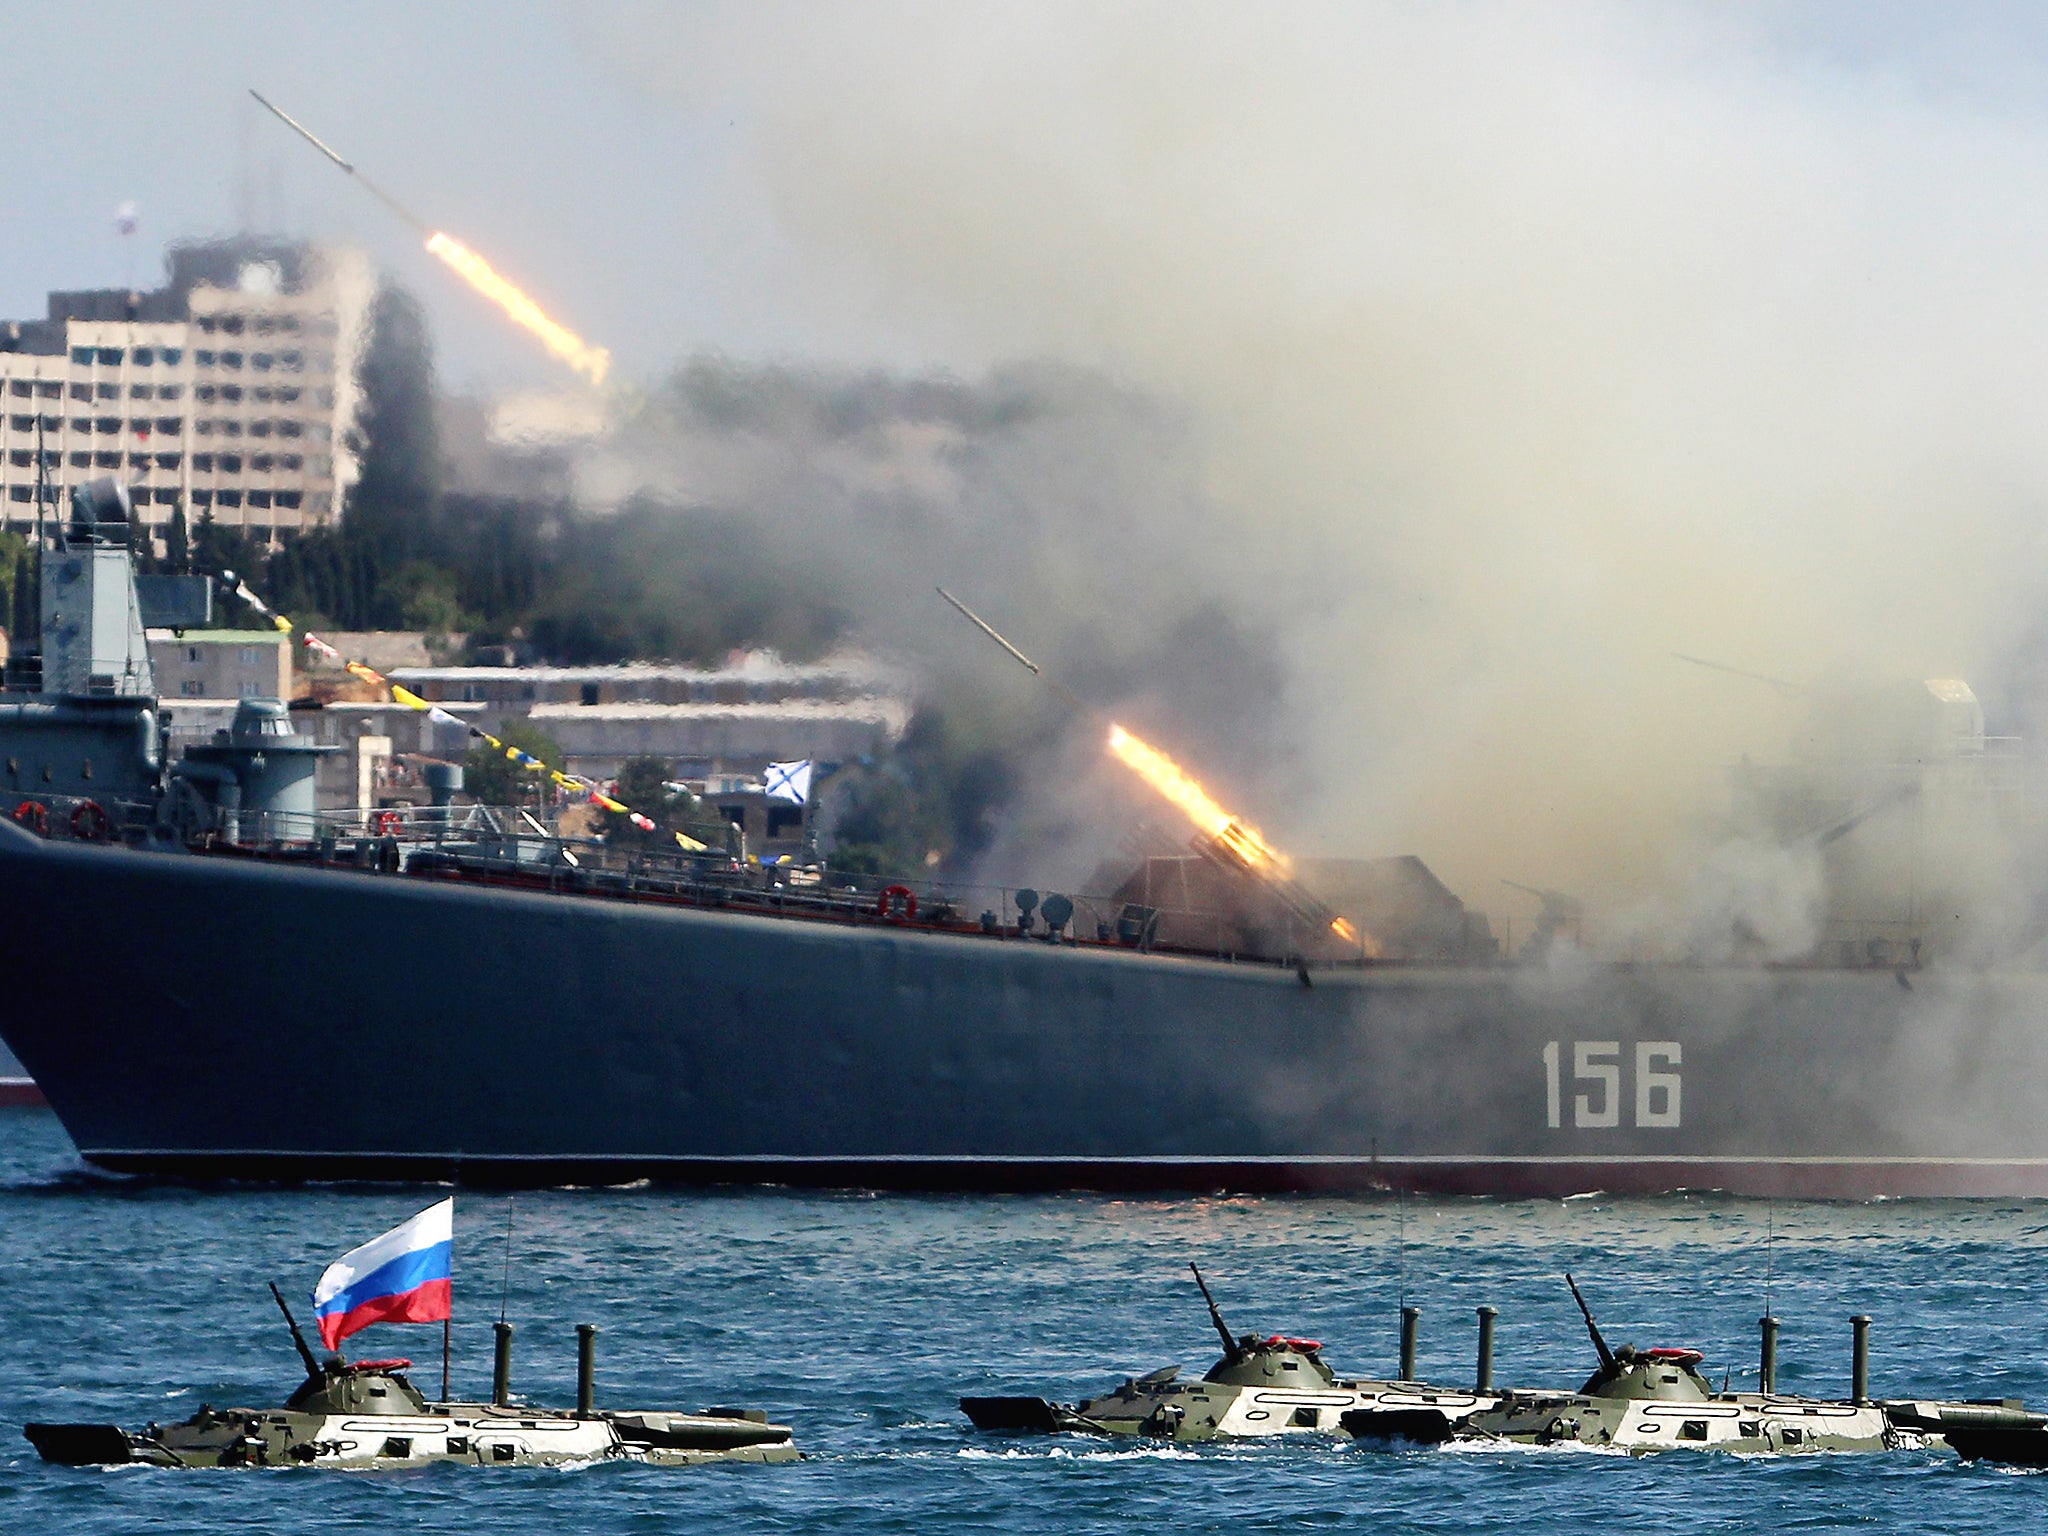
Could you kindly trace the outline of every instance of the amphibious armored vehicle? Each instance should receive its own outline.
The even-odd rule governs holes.
[[[183,1422],[131,1431],[109,1424],[28,1423],[24,1432],[45,1461],[66,1465],[149,1464],[170,1467],[293,1467],[391,1468],[445,1462],[469,1465],[529,1465],[620,1459],[682,1467],[716,1461],[779,1462],[799,1459],[789,1427],[769,1422],[760,1410],[714,1409],[699,1413],[596,1409],[594,1402],[594,1330],[582,1330],[577,1409],[546,1409],[512,1399],[509,1390],[509,1330],[500,1324],[498,1383],[491,1402],[429,1401],[411,1381],[404,1358],[348,1362],[337,1353],[317,1360],[279,1295],[307,1375],[281,1406],[216,1408],[207,1404]]]
[[[1419,1383],[1341,1379],[1321,1357],[1321,1342],[1278,1335],[1233,1335],[1196,1266],[1191,1265],[1225,1352],[1199,1381],[1182,1381],[1175,1365],[1127,1380],[1109,1393],[1068,1406],[1033,1397],[966,1397],[960,1407],[980,1430],[1016,1433],[1077,1433],[1142,1436],[1177,1441],[1292,1434],[1337,1434],[1346,1413],[1364,1406],[1391,1412],[1422,1411],[1453,1423],[1496,1400],[1494,1394],[1444,1390]]]
[[[1508,1392],[1497,1402],[1458,1420],[1409,1411],[1394,1415],[1368,1405],[1344,1414],[1344,1428],[1360,1439],[1489,1440],[1535,1445],[1574,1444],[1639,1452],[1667,1449],[1706,1449],[1761,1453],[1893,1450],[1940,1446],[1945,1404],[1879,1404],[1864,1397],[1860,1346],[1854,1401],[1828,1401],[1776,1394],[1767,1380],[1764,1392],[1717,1392],[1700,1370],[1702,1352],[1688,1348],[1610,1348],[1572,1276],[1566,1276],[1599,1358],[1598,1367],[1577,1391]]]

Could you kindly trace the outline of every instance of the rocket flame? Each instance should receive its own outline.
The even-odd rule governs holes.
[[[480,293],[500,306],[513,321],[533,333],[553,354],[596,385],[602,384],[610,365],[610,353],[606,349],[591,346],[546,315],[535,302],[515,285],[496,272],[483,257],[445,232],[432,233],[426,247]]]
[[[1201,832],[1220,841],[1249,867],[1264,872],[1285,873],[1289,863],[1258,832],[1220,807],[1200,784],[1163,753],[1113,722],[1108,739],[1109,750],[1149,785],[1185,813]]]

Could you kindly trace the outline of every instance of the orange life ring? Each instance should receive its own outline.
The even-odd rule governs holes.
[[[111,822],[107,813],[97,802],[87,799],[76,805],[69,816],[69,823],[73,836],[81,840],[96,841],[107,839],[111,831]]]
[[[30,800],[19,803],[12,814],[16,822],[42,836],[48,837],[50,824],[47,808],[40,802]]]
[[[403,822],[398,811],[388,808],[377,812],[373,818],[373,828],[376,834],[382,836],[395,835],[402,830]]]
[[[917,911],[917,900],[914,892],[907,885],[893,884],[882,890],[877,901],[876,913],[883,918],[901,922],[908,922],[915,919]]]

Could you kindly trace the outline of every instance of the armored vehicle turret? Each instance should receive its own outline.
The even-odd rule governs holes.
[[[446,1462],[474,1465],[535,1465],[618,1459],[675,1467],[717,1461],[778,1462],[798,1459],[790,1429],[757,1410],[715,1409],[700,1413],[600,1410],[594,1403],[594,1329],[580,1330],[578,1407],[573,1411],[539,1407],[514,1400],[509,1393],[509,1327],[500,1326],[500,1380],[490,1402],[431,1401],[411,1382],[409,1359],[347,1361],[338,1353],[317,1359],[273,1285],[307,1375],[281,1406],[217,1408],[208,1404],[183,1422],[130,1431],[111,1424],[27,1424],[24,1431],[45,1461],[66,1465],[149,1464],[168,1467],[292,1467],[388,1468]]]
[[[1344,1379],[1322,1358],[1320,1341],[1280,1335],[1233,1334],[1196,1266],[1190,1264],[1225,1352],[1198,1381],[1182,1380],[1179,1366],[1168,1366],[1127,1380],[1107,1394],[1066,1406],[1035,1397],[967,1397],[960,1406],[977,1428],[994,1432],[1129,1435],[1180,1441],[1309,1433],[1337,1434],[1345,1412],[1364,1406],[1426,1410],[1451,1423],[1494,1401],[1494,1394],[1442,1390],[1417,1383]]]

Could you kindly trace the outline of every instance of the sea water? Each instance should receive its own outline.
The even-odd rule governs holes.
[[[502,1313],[517,1326],[514,1389],[544,1404],[573,1402],[576,1323],[600,1326],[599,1402],[622,1407],[757,1406],[796,1428],[802,1464],[672,1470],[610,1464],[571,1469],[434,1468],[401,1472],[85,1470],[43,1466],[19,1433],[24,1421],[174,1421],[202,1404],[275,1404],[301,1374],[265,1281],[304,1299],[326,1261],[438,1199],[443,1191],[408,1186],[205,1187],[105,1177],[86,1170],[50,1114],[0,1111],[0,1532],[581,1532],[1294,1531],[2021,1530],[2048,1527],[2048,1476],[1973,1465],[1932,1453],[1768,1459],[1676,1452],[1645,1459],[1574,1449],[1382,1449],[1327,1440],[1200,1447],[976,1434],[956,1407],[961,1395],[1036,1394],[1067,1401],[1168,1363],[1199,1375],[1219,1349],[1186,1265],[1199,1261],[1234,1329],[1317,1337],[1342,1375],[1393,1375],[1402,1302],[1423,1307],[1419,1373],[1445,1385],[1472,1380],[1477,1305],[1499,1307],[1496,1380],[1525,1386],[1576,1385],[1595,1360],[1562,1274],[1576,1273],[1611,1342],[1702,1348],[1709,1375],[1753,1383],[1764,1305],[1781,1318],[1780,1390],[1846,1395],[1852,1312],[1873,1314],[1872,1386],[1879,1395],[2048,1399],[2048,1207],[2025,1202],[1784,1203],[1698,1197],[1521,1201],[1346,1198],[905,1196],[768,1190],[577,1189],[456,1196],[455,1390],[488,1394],[492,1322]],[[439,1387],[440,1328],[379,1326],[350,1341],[354,1354],[414,1356],[418,1383]]]

